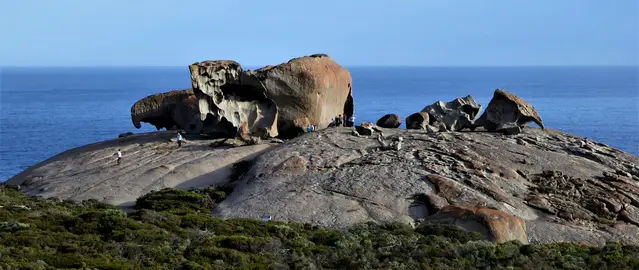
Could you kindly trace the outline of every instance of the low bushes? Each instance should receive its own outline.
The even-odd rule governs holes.
[[[168,189],[148,194],[138,199],[134,212],[127,214],[116,208],[94,201],[76,202],[57,202],[40,198],[30,198],[15,190],[0,186],[0,269],[49,269],[72,268],[125,269],[156,268],[169,269],[260,269],[287,268],[418,269],[502,269],[506,268],[539,269],[563,268],[572,269],[639,269],[639,247],[613,243],[600,247],[591,247],[565,243],[542,245],[523,245],[517,242],[498,244],[480,241],[481,237],[457,227],[445,226],[431,226],[415,230],[400,224],[379,225],[372,223],[358,224],[343,232],[305,224],[260,221],[249,219],[220,220],[211,216],[211,209],[226,196],[226,192],[214,189],[187,191]]]

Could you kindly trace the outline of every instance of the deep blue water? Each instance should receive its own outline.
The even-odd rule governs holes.
[[[496,87],[506,89],[529,101],[539,112],[548,128],[557,129],[594,139],[639,156],[639,128],[638,67],[470,67],[464,68],[442,67],[379,67],[373,68],[355,67],[350,69],[353,79],[353,89],[357,121],[375,121],[385,113],[398,113],[402,118],[438,100],[449,100],[470,94],[482,105],[486,107]],[[39,162],[67,149],[102,140],[116,138],[118,134],[129,131],[138,132],[155,130],[151,125],[145,125],[139,130],[135,129],[130,120],[130,107],[137,100],[154,93],[191,87],[188,67],[168,67],[164,68],[0,68],[0,182]]]

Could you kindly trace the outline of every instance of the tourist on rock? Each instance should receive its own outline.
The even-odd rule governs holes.
[[[122,154],[120,149],[118,149],[116,153],[113,155],[117,156],[117,164],[119,165],[121,164]]]
[[[354,125],[355,119],[354,115],[350,115],[352,116],[348,119],[348,125],[349,127],[353,127]]]
[[[311,133],[312,131],[312,126],[310,123],[307,127],[306,131],[308,132],[306,133]]]
[[[177,139],[178,147],[181,147],[182,141],[182,136],[180,132],[178,132],[177,135]]]
[[[343,121],[341,113],[336,119],[336,123],[337,121],[336,125],[339,127],[343,125]]]

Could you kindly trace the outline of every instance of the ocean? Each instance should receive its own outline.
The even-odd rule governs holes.
[[[497,88],[507,89],[525,99],[537,109],[547,127],[590,138],[639,156],[639,67],[351,67],[356,122],[376,120],[387,113],[397,113],[403,118],[438,100],[448,101],[471,94],[485,108]],[[140,129],[135,129],[130,120],[130,109],[134,102],[148,95],[191,86],[188,67],[136,67],[0,68],[0,183],[32,165],[68,149],[103,140],[112,139],[124,132],[147,132],[156,129],[147,123]]]

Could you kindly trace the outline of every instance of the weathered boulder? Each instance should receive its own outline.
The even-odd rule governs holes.
[[[369,122],[363,122],[359,125],[355,126],[355,128],[359,135],[366,136],[370,136],[375,132],[381,132],[381,130],[376,126]]]
[[[476,101],[469,95],[462,98],[458,98],[449,102],[438,101],[424,108],[421,112],[425,112],[429,114],[429,122],[431,126],[439,128],[439,131],[459,131],[465,128],[469,128],[474,127],[474,120],[481,109],[481,105],[475,102]]]
[[[543,121],[533,106],[518,96],[504,90],[497,89],[483,114],[479,117],[475,123],[476,126],[482,126],[489,131],[500,131],[509,134],[516,134],[520,133],[522,128],[531,122],[535,122],[539,126],[544,129]]]
[[[240,64],[234,61],[224,60],[208,61],[195,63],[189,66],[193,90],[199,102],[200,119],[203,123],[203,133],[212,134],[234,135],[241,123],[246,122],[251,134],[261,137],[274,137],[278,135],[277,122],[278,108],[273,100],[267,97],[264,89],[241,83],[242,69]]]
[[[501,243],[516,240],[528,245],[528,238],[524,221],[517,217],[512,216],[505,212],[487,208],[474,207],[457,205],[449,205],[444,207],[434,215],[426,217],[420,226],[425,226],[429,224],[441,224],[456,225],[472,232],[477,232],[483,235],[486,240]]]
[[[405,121],[407,129],[411,129],[426,130],[429,124],[429,114],[426,112],[419,112],[417,113],[411,114],[411,115],[407,117]]]
[[[309,123],[320,129],[326,128],[336,116],[345,114],[347,118],[353,115],[354,106],[351,86],[352,82],[351,76],[348,70],[338,64],[325,54],[317,54],[293,59],[285,63],[275,66],[269,66],[255,70],[244,72],[242,76],[242,83],[258,88],[264,89],[266,96],[274,101],[278,108],[278,129],[282,137],[295,137],[308,126],[304,123]]]
[[[264,134],[271,136],[294,137],[303,132],[310,123],[320,129],[327,127],[333,118],[339,115],[351,116],[353,113],[352,80],[349,72],[326,55],[318,54],[294,59],[276,66],[268,66],[252,71],[243,71],[239,63],[232,61],[207,61],[193,64],[190,66],[193,89],[199,101],[199,107],[204,131],[208,133],[221,133],[233,136],[241,123],[246,122],[252,135],[265,138]]]
[[[163,128],[170,129],[182,129],[189,133],[200,133],[202,126],[199,116],[198,100],[191,89],[189,90],[176,90],[164,93],[161,93],[148,96],[136,102],[131,108],[131,118],[134,125],[137,129],[141,127],[141,122],[146,122],[152,124],[159,130]]]
[[[376,125],[383,128],[397,128],[401,125],[401,121],[400,117],[396,114],[387,114],[377,120]]]

